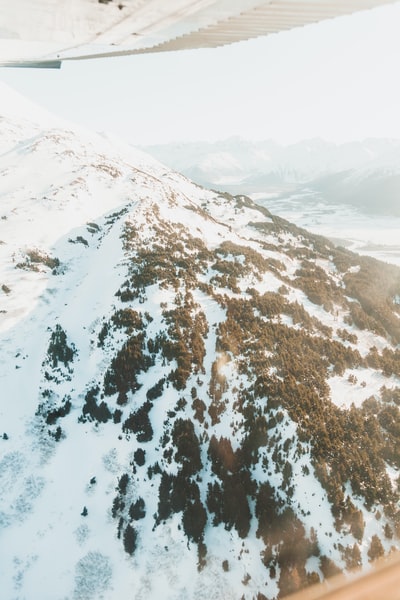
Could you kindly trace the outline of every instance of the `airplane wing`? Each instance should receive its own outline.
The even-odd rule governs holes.
[[[14,0],[1,2],[0,11],[0,66],[58,68],[63,61],[220,46],[300,26],[341,15],[390,3],[394,0],[146,0]]]

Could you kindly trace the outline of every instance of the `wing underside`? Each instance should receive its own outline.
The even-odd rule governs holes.
[[[389,3],[390,0],[195,0],[19,0],[15,2],[2,2],[0,9],[0,66],[60,67],[62,61],[178,50],[216,47],[300,26],[341,15]]]

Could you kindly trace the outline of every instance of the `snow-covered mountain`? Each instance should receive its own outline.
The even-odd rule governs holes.
[[[325,202],[339,202],[357,207],[361,212],[393,216],[400,216],[400,148],[395,156],[390,157],[391,161],[383,165],[381,159],[357,169],[351,169],[321,177],[306,186],[319,193]]]
[[[0,576],[2,595],[6,600],[123,599],[277,598],[342,570],[359,567],[399,546],[400,516],[398,505],[400,370],[400,270],[351,253],[274,216],[245,197],[207,191],[130,147],[52,121],[29,106],[14,112],[5,105],[10,93],[3,87],[0,103],[0,336],[0,424]]]
[[[235,193],[265,192],[272,189],[292,188],[326,175],[339,173],[350,170],[375,166],[376,169],[395,165],[399,166],[400,141],[387,139],[367,139],[361,142],[352,142],[341,144],[336,144],[318,139],[309,140],[286,146],[282,146],[272,141],[250,141],[235,137],[223,141],[211,143],[201,142],[171,144],[144,147],[147,152],[170,167],[186,175],[201,185]]]

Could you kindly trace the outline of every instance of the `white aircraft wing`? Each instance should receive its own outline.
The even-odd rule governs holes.
[[[389,3],[394,0],[147,0],[3,0],[0,4],[0,66],[60,67],[62,61],[113,56],[220,46],[234,42],[273,33],[344,14]]]

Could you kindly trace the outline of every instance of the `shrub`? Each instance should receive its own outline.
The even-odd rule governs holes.
[[[67,399],[66,402],[59,407],[49,411],[46,418],[46,423],[50,425],[54,424],[57,420],[59,418],[65,417],[65,416],[69,414],[71,407],[71,403],[70,399]]]
[[[202,465],[200,457],[200,450],[199,441],[195,433],[193,424],[191,420],[175,419],[174,426],[172,432],[173,443],[176,449],[175,460],[181,464],[182,464],[182,469],[185,475],[190,475],[195,473],[201,469]]]
[[[372,536],[371,541],[370,547],[368,551],[368,555],[370,562],[371,562],[383,556],[384,554],[384,549],[380,539],[376,534]]]
[[[118,488],[119,492],[121,495],[125,495],[127,490],[127,488],[129,481],[129,475],[126,473],[124,473],[120,478],[118,484]]]
[[[112,360],[110,368],[107,371],[104,378],[104,393],[109,396],[119,391],[121,399],[125,398],[128,391],[135,392],[141,387],[137,380],[137,375],[142,371],[146,371],[151,365],[150,357],[144,353],[144,334],[141,333],[135,336],[131,336]],[[120,401],[124,404],[124,400]]]
[[[66,366],[72,361],[76,351],[73,345],[69,346],[67,343],[67,337],[65,332],[59,324],[57,324],[54,331],[52,332],[48,349],[47,354],[53,368],[56,368],[60,362]]]
[[[204,530],[207,520],[207,514],[202,504],[198,499],[193,502],[189,502],[186,506],[183,515],[183,525],[185,533],[189,539],[193,540],[195,543],[199,543],[203,540]]]
[[[142,448],[138,448],[134,453],[134,459],[137,465],[139,466],[143,466],[145,463],[145,452]]]
[[[329,578],[341,573],[340,569],[337,566],[331,559],[324,555],[320,557],[320,567],[323,574],[325,578]]]
[[[131,431],[137,435],[137,440],[140,442],[147,442],[151,440],[153,436],[153,430],[149,416],[149,412],[153,406],[147,400],[139,409],[132,413],[130,415],[123,425],[123,431]]]
[[[132,520],[139,520],[144,518],[146,514],[145,507],[145,503],[143,499],[139,498],[133,505],[132,503],[129,510],[129,514]]]
[[[125,530],[123,538],[124,546],[125,551],[129,554],[132,555],[134,552],[136,548],[137,537],[137,533],[135,529],[129,524],[128,524]]]

